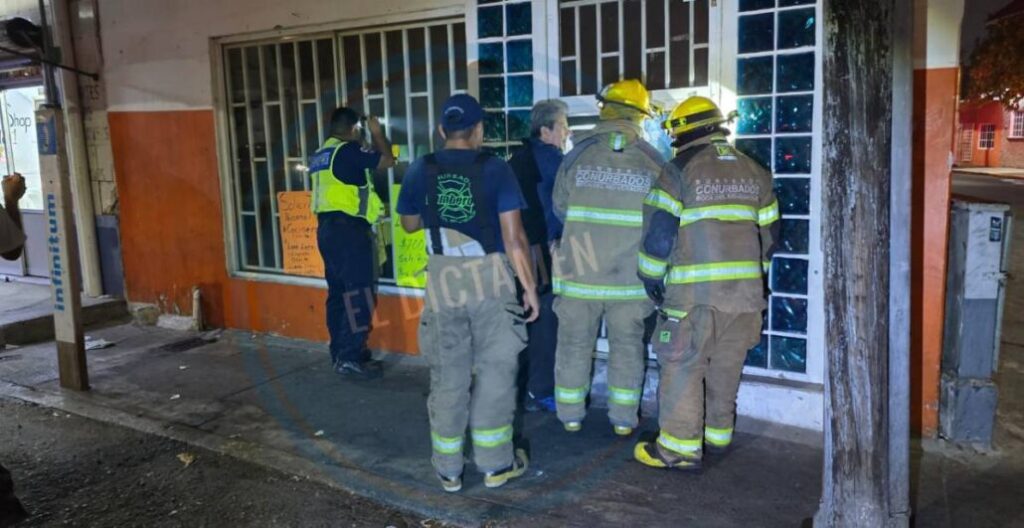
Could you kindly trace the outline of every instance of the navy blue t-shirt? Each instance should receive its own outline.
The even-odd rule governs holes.
[[[382,154],[374,151],[362,148],[361,144],[356,141],[350,141],[343,145],[335,156],[332,166],[332,173],[341,183],[360,186],[366,185],[366,170],[375,170],[379,165]]]
[[[485,199],[492,200],[494,215],[493,220],[497,237],[498,250],[504,252],[504,244],[501,236],[499,214],[515,210],[526,209],[526,203],[515,176],[510,166],[498,157],[490,157],[484,165],[480,176],[484,179]],[[426,164],[423,158],[419,158],[409,168],[404,177],[395,210],[401,215],[421,215],[426,203],[426,190],[425,186]],[[479,154],[477,150],[445,149],[435,153],[437,163],[445,165],[471,165]],[[479,240],[483,235],[471,223],[467,228],[467,235]]]

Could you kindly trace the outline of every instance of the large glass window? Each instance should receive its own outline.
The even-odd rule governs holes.
[[[674,0],[616,0],[606,1],[580,0],[562,0],[559,6],[561,96],[595,95],[602,86],[621,79],[641,79],[650,90],[708,85],[709,59],[709,0],[678,1]]]
[[[242,270],[283,274],[283,261],[276,193],[311,189],[305,161],[326,138],[330,113],[339,105],[351,106],[361,112],[380,116],[388,135],[399,152],[398,164],[391,170],[377,174],[376,189],[390,210],[392,184],[399,184],[410,162],[439,145],[434,128],[442,103],[451,93],[467,91],[465,23],[451,21],[346,32],[318,38],[293,38],[224,47],[226,90],[229,117],[238,263]],[[386,282],[395,275],[389,258],[381,277]],[[385,240],[391,240],[390,233],[383,233]]]
[[[529,136],[530,112],[534,99],[534,89],[535,53],[532,32],[533,3],[528,0],[481,0],[477,9],[477,46],[479,57],[479,92],[481,105],[486,109],[485,130],[485,148],[494,154],[507,159],[519,141]]]
[[[42,182],[39,165],[36,130],[35,111],[37,106],[43,102],[44,96],[42,87],[23,87],[0,91],[0,103],[4,110],[0,114],[0,164],[7,173],[19,172],[26,180],[26,194],[19,203],[22,210],[43,210]]]
[[[816,52],[816,9],[814,2],[762,0],[749,0],[739,2],[736,84],[738,118],[736,146],[773,173],[782,216],[781,239],[768,276],[772,294],[765,316],[763,340],[748,354],[747,365],[771,370],[800,373],[807,373],[810,244],[812,183]]]

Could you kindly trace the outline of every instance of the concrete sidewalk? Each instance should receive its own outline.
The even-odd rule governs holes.
[[[52,340],[54,335],[52,294],[49,283],[10,281],[0,278],[0,346],[5,342],[11,344],[25,344]],[[125,300],[106,296],[95,298],[82,296],[83,325],[87,327],[96,324],[128,320],[128,315]]]
[[[703,475],[650,470],[630,461],[634,438],[616,439],[601,409],[593,409],[580,434],[568,435],[552,415],[529,414],[520,418],[517,430],[533,455],[528,475],[498,490],[485,490],[480,476],[468,465],[464,491],[455,495],[442,492],[429,463],[430,445],[425,403],[429,375],[418,358],[385,357],[385,378],[370,383],[341,380],[328,366],[326,347],[320,344],[228,331],[211,343],[194,334],[124,324],[89,333],[116,343],[115,347],[88,352],[93,391],[81,394],[58,389],[53,344],[41,344],[0,352],[0,397],[14,398],[176,439],[346,489],[413,513],[461,525],[564,526],[796,526],[815,512],[820,491],[821,450],[815,445],[817,434],[742,420],[734,449],[723,459],[710,458]],[[981,527],[996,519],[1024,518],[1018,501],[977,493],[988,508],[961,505],[940,486],[950,472],[977,476],[958,480],[958,492],[1003,489],[1012,499],[1022,465],[999,463],[978,468],[946,456],[918,453],[917,460],[936,459],[936,464],[919,463],[918,476],[932,486],[919,494],[931,526],[958,526],[960,519]],[[648,421],[643,425],[651,432],[656,426]]]

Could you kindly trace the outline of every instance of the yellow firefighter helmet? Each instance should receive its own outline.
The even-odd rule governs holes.
[[[728,122],[736,116],[735,111],[726,117],[714,102],[706,97],[698,96],[692,96],[680,103],[669,115],[663,126],[670,131],[674,137],[704,127],[716,125]]]
[[[635,79],[627,79],[610,84],[603,88],[600,93],[596,96],[600,104],[616,103],[633,108],[651,117],[657,111],[651,104],[650,94],[641,82]]]

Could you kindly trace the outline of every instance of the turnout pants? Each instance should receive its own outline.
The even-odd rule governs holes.
[[[513,461],[513,421],[519,353],[525,348],[527,337],[522,308],[517,300],[514,276],[505,255],[495,253],[487,256],[470,258],[431,256],[428,265],[427,297],[418,332],[420,349],[430,365],[431,380],[428,406],[433,448],[432,462],[438,472],[447,477],[462,475],[464,440],[468,424],[476,468],[483,473],[509,467]]]
[[[683,319],[660,317],[652,340],[660,367],[659,394],[659,448],[674,454],[695,458],[702,457],[703,442],[715,447],[724,448],[731,443],[735,418],[736,399],[742,367],[748,351],[760,341],[762,313],[723,313],[708,307],[697,307]]]
[[[364,361],[370,359],[367,341],[371,327],[376,294],[374,269],[377,251],[371,226],[366,221],[340,212],[330,212],[318,214],[317,242],[325,267],[325,277],[328,284],[328,294],[326,304],[326,321],[330,337],[330,353],[332,362],[335,366],[342,361]]]
[[[582,421],[586,413],[586,400],[590,387],[594,351],[602,317],[606,321],[610,351],[608,365],[608,388],[609,418],[613,426],[637,427],[646,352],[643,341],[645,326],[644,321],[654,309],[650,301],[602,301],[582,300],[561,296],[555,300],[554,309],[559,321],[555,368],[555,394],[558,418],[563,422]]]

